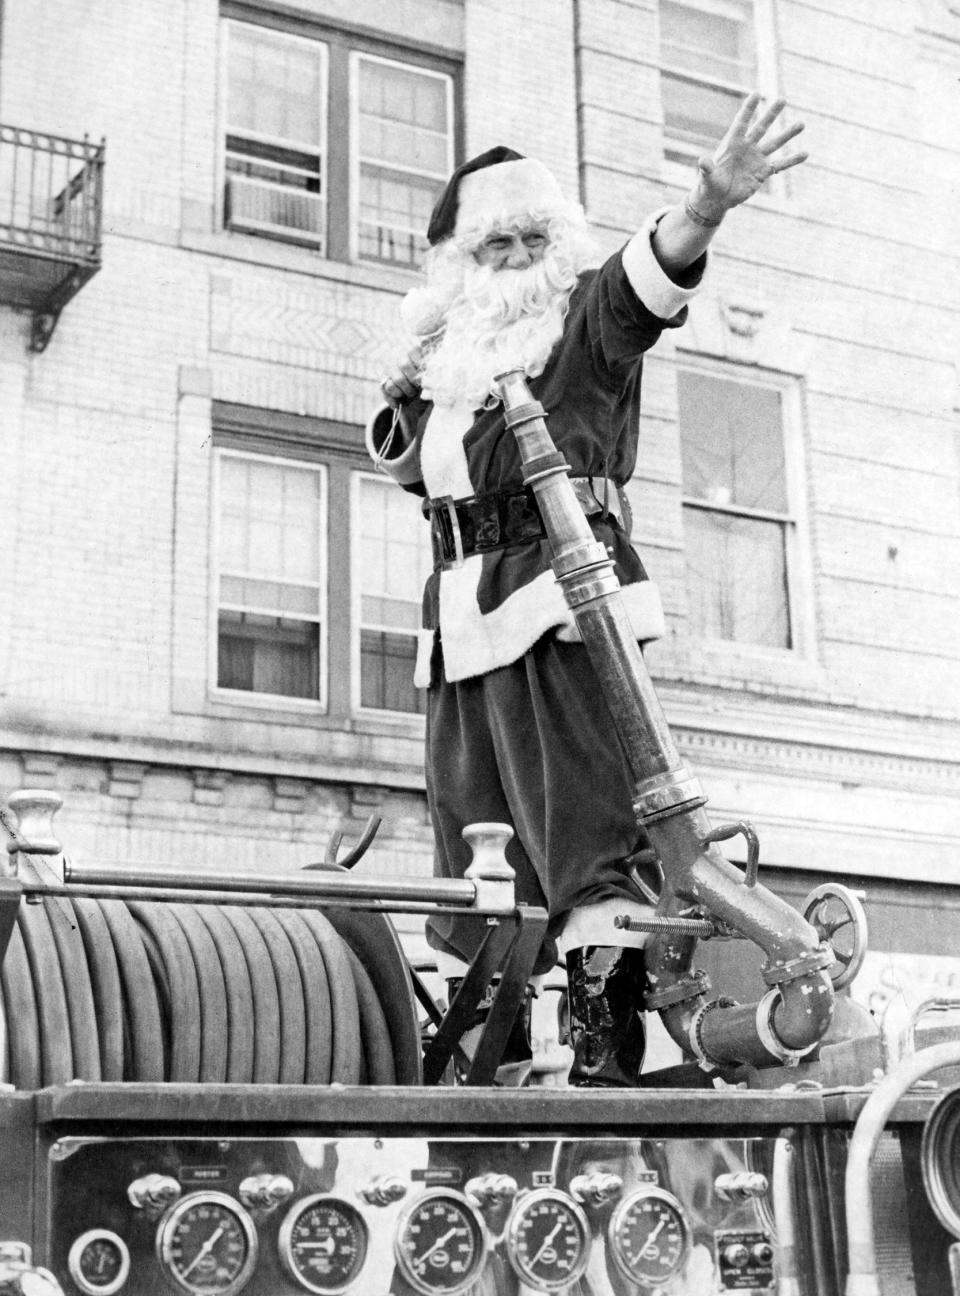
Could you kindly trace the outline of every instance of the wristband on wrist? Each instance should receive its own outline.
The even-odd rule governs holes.
[[[687,216],[696,224],[705,228],[716,228],[721,224],[722,216],[717,219],[711,219],[705,216],[694,208],[688,197],[684,202],[684,209]]]

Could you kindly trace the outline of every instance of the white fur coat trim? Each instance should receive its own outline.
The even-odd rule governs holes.
[[[474,411],[466,401],[452,406],[434,406],[421,439],[420,456],[420,468],[428,496],[433,499],[450,496],[456,499],[471,498],[475,492],[470,476],[462,439],[473,425]]]
[[[560,640],[577,643],[582,639],[553,572],[545,572],[514,592],[494,610],[483,615],[477,602],[477,590],[482,570],[482,554],[467,558],[462,566],[440,573],[440,616],[445,676],[449,682],[470,678],[516,661],[544,634],[554,627]],[[633,632],[640,642],[662,637],[666,628],[658,588],[651,580],[623,586],[621,594]],[[417,687],[430,686],[430,658],[433,641],[432,632],[426,631],[419,637],[414,682]]]
[[[628,279],[638,297],[652,314],[663,320],[670,320],[690,301],[697,295],[698,288],[684,289],[671,280],[657,260],[652,248],[652,237],[659,221],[669,209],[665,207],[651,215],[640,229],[629,241],[623,250],[623,266]]]

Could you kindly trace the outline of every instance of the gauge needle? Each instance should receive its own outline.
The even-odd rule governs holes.
[[[665,1226],[666,1220],[661,1218],[661,1220],[648,1238],[642,1250],[642,1254],[646,1254],[654,1245],[659,1234]]]
[[[211,1235],[202,1246],[192,1261],[181,1273],[181,1278],[186,1278],[199,1261],[209,1254],[225,1231],[225,1225],[221,1224]]]
[[[448,1232],[434,1242],[423,1255],[414,1259],[414,1264],[421,1265],[427,1261],[432,1254],[444,1247],[449,1240],[456,1234],[458,1230],[456,1226],[448,1230]]]
[[[534,1265],[539,1261],[546,1251],[551,1248],[553,1240],[562,1227],[562,1221],[558,1221],[552,1230],[544,1239],[540,1247],[530,1263]]]

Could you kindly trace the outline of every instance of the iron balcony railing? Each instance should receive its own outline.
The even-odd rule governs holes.
[[[100,267],[104,146],[0,124],[0,301],[33,312],[32,350],[43,350],[64,305]]]

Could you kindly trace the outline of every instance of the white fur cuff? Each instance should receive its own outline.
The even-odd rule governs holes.
[[[401,486],[414,484],[422,480],[416,445],[414,441],[405,445],[407,437],[399,418],[394,426],[394,410],[385,404],[376,410],[367,423],[364,436],[366,449],[376,465]],[[384,448],[391,434],[393,428],[393,439],[384,457]]]
[[[651,215],[640,229],[628,242],[623,253],[624,270],[631,285],[639,298],[651,313],[660,319],[671,320],[697,293],[699,288],[685,289],[673,282],[660,265],[653,251],[652,238],[659,221],[670,208],[664,208]]]

